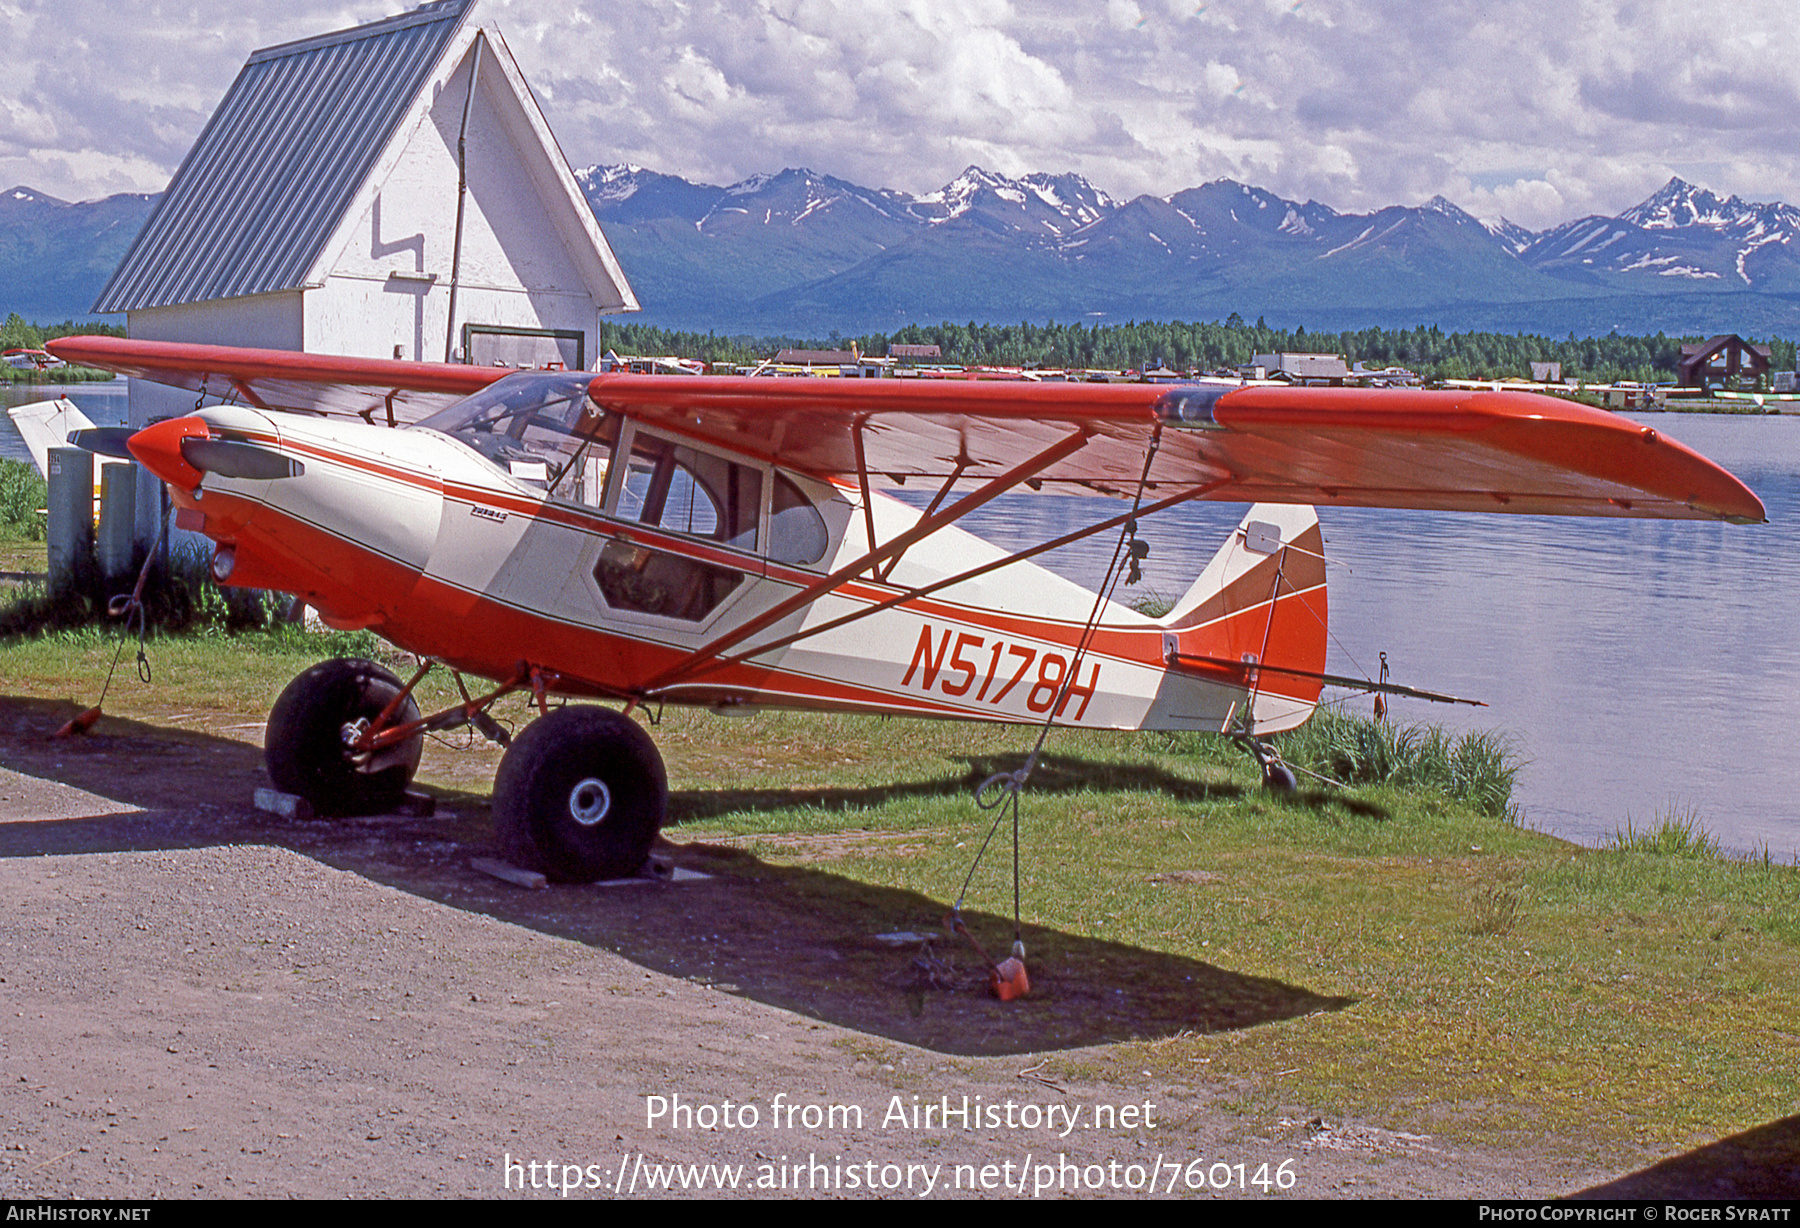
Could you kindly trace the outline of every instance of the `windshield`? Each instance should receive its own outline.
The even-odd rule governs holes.
[[[573,501],[597,504],[601,493],[596,478],[603,474],[603,465],[593,463],[608,453],[617,433],[616,422],[605,419],[588,399],[587,388],[594,375],[584,372],[522,372],[504,377],[485,389],[419,422],[416,426],[445,433],[471,447],[512,477]]]
[[[619,518],[694,537],[709,539],[740,551],[764,553],[779,562],[809,566],[825,557],[831,539],[817,506],[791,479],[762,465],[721,455],[641,426],[633,430],[630,449],[618,456],[623,468],[612,513]],[[587,395],[594,373],[534,371],[513,373],[416,424],[458,439],[514,479],[562,501],[602,509],[623,424],[617,414],[603,414]],[[767,537],[761,530],[765,506],[768,517]]]

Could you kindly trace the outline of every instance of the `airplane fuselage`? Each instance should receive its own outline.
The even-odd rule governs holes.
[[[1081,727],[1221,730],[1251,712],[1258,735],[1303,722],[1318,694],[1318,683],[1225,667],[1170,668],[1174,653],[1227,662],[1285,660],[1322,669],[1326,591],[1311,509],[1259,508],[1260,525],[1301,550],[1281,570],[1237,535],[1172,616],[1150,618],[1023,561],[949,525],[938,529],[892,562],[826,585],[825,578],[914,526],[921,514],[883,495],[813,479],[627,422],[612,426],[608,458],[575,457],[551,491],[551,465],[493,458],[450,436],[216,406],[158,429],[246,444],[296,461],[292,476],[244,477],[150,462],[172,485],[180,522],[215,541],[214,575],[222,582],[297,594],[337,628],[368,628],[405,649],[488,679],[514,677],[522,661],[554,672],[564,693],[707,705],[728,712],[770,705],[1034,723],[1050,715]],[[898,595],[998,563],[994,569],[878,611]],[[685,510],[670,511],[671,470]],[[794,641],[739,660],[757,646]]]

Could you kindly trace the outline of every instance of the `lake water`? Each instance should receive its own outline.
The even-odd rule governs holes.
[[[0,457],[29,463],[30,456],[12,421],[3,411],[8,407],[50,399],[65,398],[74,401],[96,425],[122,425],[127,421],[128,407],[127,401],[128,379],[121,377],[109,381],[71,384],[0,383]]]
[[[1331,672],[1373,676],[1385,650],[1396,682],[1488,701],[1482,710],[1397,699],[1390,708],[1397,720],[1509,731],[1528,761],[1517,793],[1526,823],[1572,840],[1597,844],[1629,820],[1642,825],[1671,810],[1693,807],[1710,830],[1734,850],[1768,850],[1784,862],[1800,855],[1800,631],[1793,618],[1800,589],[1800,416],[1633,415],[1736,472],[1766,502],[1771,523],[1761,526],[1320,508],[1333,567]],[[1145,521],[1141,535],[1152,543],[1143,585],[1173,599],[1184,590],[1243,513],[1239,505],[1195,503]],[[964,527],[1003,546],[1021,548],[1097,519],[1093,500],[1018,495],[997,501],[968,518]],[[1098,584],[1115,539],[1104,534],[1039,561],[1081,583]],[[125,421],[124,381],[66,391],[100,425]],[[23,460],[23,444],[0,415],[0,455]],[[9,404],[44,396],[10,390]]]
[[[1800,416],[1633,414],[1735,472],[1764,500],[1771,522],[1762,526],[1320,508],[1330,558],[1332,644],[1328,671],[1374,677],[1385,650],[1396,682],[1487,701],[1486,709],[1392,700],[1393,719],[1508,731],[1527,760],[1517,795],[1527,824],[1582,843],[1601,843],[1629,820],[1640,825],[1691,805],[1711,832],[1736,851],[1768,850],[1784,862],[1800,855],[1800,751],[1800,633],[1794,618],[1800,575]],[[1242,505],[1193,503],[1146,521],[1140,534],[1152,543],[1143,586],[1178,597],[1242,515]],[[1091,501],[1040,497],[998,500],[967,520],[965,528],[1018,549],[1096,518]],[[1098,584],[1117,538],[1108,533],[1039,561],[1082,583]]]

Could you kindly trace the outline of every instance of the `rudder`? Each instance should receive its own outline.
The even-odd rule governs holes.
[[[1253,506],[1180,601],[1163,620],[1165,651],[1170,666],[1237,682],[1248,689],[1248,728],[1239,710],[1234,727],[1259,737],[1299,726],[1310,716],[1320,697],[1328,640],[1328,597],[1323,535],[1312,506],[1259,504]]]

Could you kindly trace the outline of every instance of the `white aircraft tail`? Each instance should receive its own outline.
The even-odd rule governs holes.
[[[35,402],[10,408],[8,412],[25,443],[35,465],[43,476],[48,476],[48,450],[53,447],[68,446],[67,438],[70,431],[90,429],[95,425],[71,400],[59,399]]]

